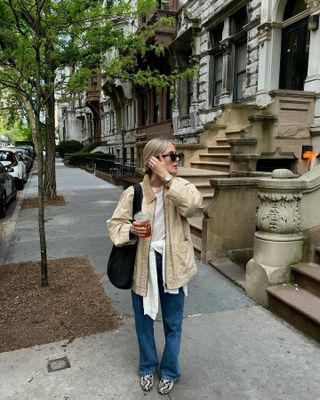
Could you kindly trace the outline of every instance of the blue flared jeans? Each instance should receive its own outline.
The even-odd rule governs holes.
[[[162,378],[169,379],[177,381],[180,376],[179,356],[182,330],[182,326],[184,302],[184,293],[181,287],[178,294],[174,294],[164,293],[162,274],[162,255],[156,252],[156,259],[159,293],[165,339],[165,344],[160,366],[160,374]],[[140,353],[139,370],[139,375],[152,374],[156,373],[158,362],[154,333],[154,322],[152,318],[144,314],[143,303],[143,297],[132,292],[132,300],[135,317],[135,323]]]

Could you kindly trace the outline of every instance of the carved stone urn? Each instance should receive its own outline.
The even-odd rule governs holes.
[[[246,272],[246,293],[260,303],[266,306],[268,303],[268,299],[266,289],[270,286],[291,281],[291,266],[301,261],[302,257],[302,253],[303,237],[300,231],[300,202],[302,197],[303,183],[295,178],[295,176],[291,171],[283,169],[273,170],[271,178],[261,179],[258,184],[259,191],[258,196],[260,204],[257,211],[256,222],[258,230],[256,231],[254,241],[254,254],[252,259],[247,263]]]

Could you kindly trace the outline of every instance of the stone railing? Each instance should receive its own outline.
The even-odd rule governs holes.
[[[298,179],[290,170],[274,170],[271,178],[261,179],[258,183],[258,196],[260,203],[256,218],[258,229],[254,236],[254,252],[253,257],[246,265],[246,291],[248,295],[263,305],[268,305],[267,287],[291,281],[291,266],[307,259],[312,259],[312,250],[310,244],[311,240],[306,240],[308,236],[313,238],[315,243],[320,237],[320,217],[317,210],[320,199],[320,165]]]
[[[256,227],[255,215],[257,204],[257,184],[259,177],[254,177],[229,177],[210,179],[211,186],[214,188],[214,196],[211,202],[203,211],[204,215],[202,237],[202,253],[201,258],[207,262],[217,257],[228,255],[228,251],[235,250],[240,252],[244,250],[252,249],[253,245],[253,238]]]
[[[320,214],[318,210],[320,202],[320,166],[317,166],[299,178],[297,179],[303,183],[303,195],[300,206],[301,222],[301,230],[304,236],[303,255],[303,261],[314,261],[316,258],[315,247],[320,246]]]

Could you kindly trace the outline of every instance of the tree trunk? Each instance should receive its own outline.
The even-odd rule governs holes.
[[[24,96],[20,93],[20,98],[24,106],[27,113],[29,125],[31,129],[32,134],[32,138],[35,148],[35,149],[37,156],[40,150],[40,144],[37,133],[35,116],[33,107],[29,99]]]
[[[44,189],[45,197],[50,199],[56,197],[56,184],[55,161],[55,126],[54,122],[55,114],[55,103],[54,94],[52,90],[48,98],[46,106],[46,122],[45,126],[46,132],[46,145],[45,160],[44,183]]]
[[[44,162],[43,151],[41,143],[40,117],[40,113],[36,113],[35,120],[36,124],[36,128],[38,139],[40,144],[38,154],[37,152],[38,175],[38,216],[39,232],[40,242],[41,264],[41,286],[48,286],[48,273],[47,262],[46,239],[45,231],[44,214],[44,187],[43,170]]]
[[[46,149],[45,164],[44,189],[45,197],[50,199],[56,197],[56,184],[55,161],[55,107],[54,84],[55,69],[51,58],[51,54],[53,50],[52,46],[50,42],[46,42],[45,54],[46,64],[48,67],[48,71],[45,77],[46,93],[46,122],[45,126],[46,132]]]
[[[44,200],[43,167],[44,163],[43,156],[43,152],[41,140],[40,115],[40,93],[36,103],[37,103],[35,109],[31,104],[30,100],[22,95],[20,97],[26,109],[30,126],[32,131],[32,137],[36,149],[38,170],[38,220],[40,244],[41,262],[41,286],[48,286],[48,275],[47,260],[46,241],[44,217]]]
[[[44,187],[43,172],[44,168],[43,149],[42,145],[40,123],[41,101],[41,75],[40,71],[41,67],[41,58],[40,54],[41,40],[36,30],[35,41],[35,45],[34,45],[36,60],[35,64],[36,76],[36,94],[34,111],[35,117],[36,137],[37,135],[39,146],[39,150],[37,154],[38,170],[38,211],[39,233],[40,241],[41,263],[41,286],[48,286],[48,273],[47,256],[46,241],[44,217]],[[38,12],[37,19],[40,20],[40,12],[38,7],[37,12]]]

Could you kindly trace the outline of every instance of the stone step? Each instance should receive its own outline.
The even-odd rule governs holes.
[[[228,138],[219,138],[221,139],[216,139],[216,142],[218,146],[225,146],[229,145]]]
[[[222,145],[220,146],[208,146],[207,151],[208,149],[208,153],[212,154],[221,153],[226,153],[230,154],[231,145]]]
[[[228,162],[220,162],[200,161],[192,161],[190,164],[194,167],[196,168],[210,170],[210,169],[219,172],[224,172],[228,173],[230,168],[230,163]]]
[[[178,176],[179,176],[189,181],[194,184],[200,183],[207,182],[209,183],[210,179],[221,176],[225,176],[228,173],[215,171],[196,168],[190,167],[179,167],[178,170]]]
[[[213,260],[209,260],[209,264],[210,264],[221,273],[229,279],[240,287],[245,290],[245,270],[238,265],[234,263],[228,258],[222,258],[224,257],[218,258],[218,257]]]
[[[306,334],[318,341],[320,341],[320,297],[317,296],[309,292],[296,284],[286,284],[282,285],[279,285],[267,288],[267,292],[269,296],[269,309],[276,314]]]
[[[189,167],[179,167],[178,172],[178,176],[179,176],[189,181],[195,185],[201,193],[203,197],[203,207],[206,207],[212,200],[213,195],[214,191],[210,184],[210,179],[221,176],[227,175],[228,174],[222,171],[221,172]]]
[[[208,129],[214,131],[225,130],[227,126],[226,124],[220,124],[214,121],[215,122],[210,122],[206,124],[206,129]]]
[[[292,269],[295,279],[294,278],[295,283],[312,293],[320,297],[320,265],[315,263],[301,263],[296,266],[292,267]]]
[[[225,132],[226,137],[229,139],[239,138],[241,134],[242,130],[243,132],[242,128],[236,128],[232,129],[227,129]]]
[[[200,161],[204,161],[219,162],[229,162],[229,159],[230,153],[200,153],[199,156]]]
[[[210,194],[212,197],[214,193],[214,190],[212,186],[210,185],[209,180],[207,182],[197,183],[195,185],[200,192],[204,195],[206,194]]]

